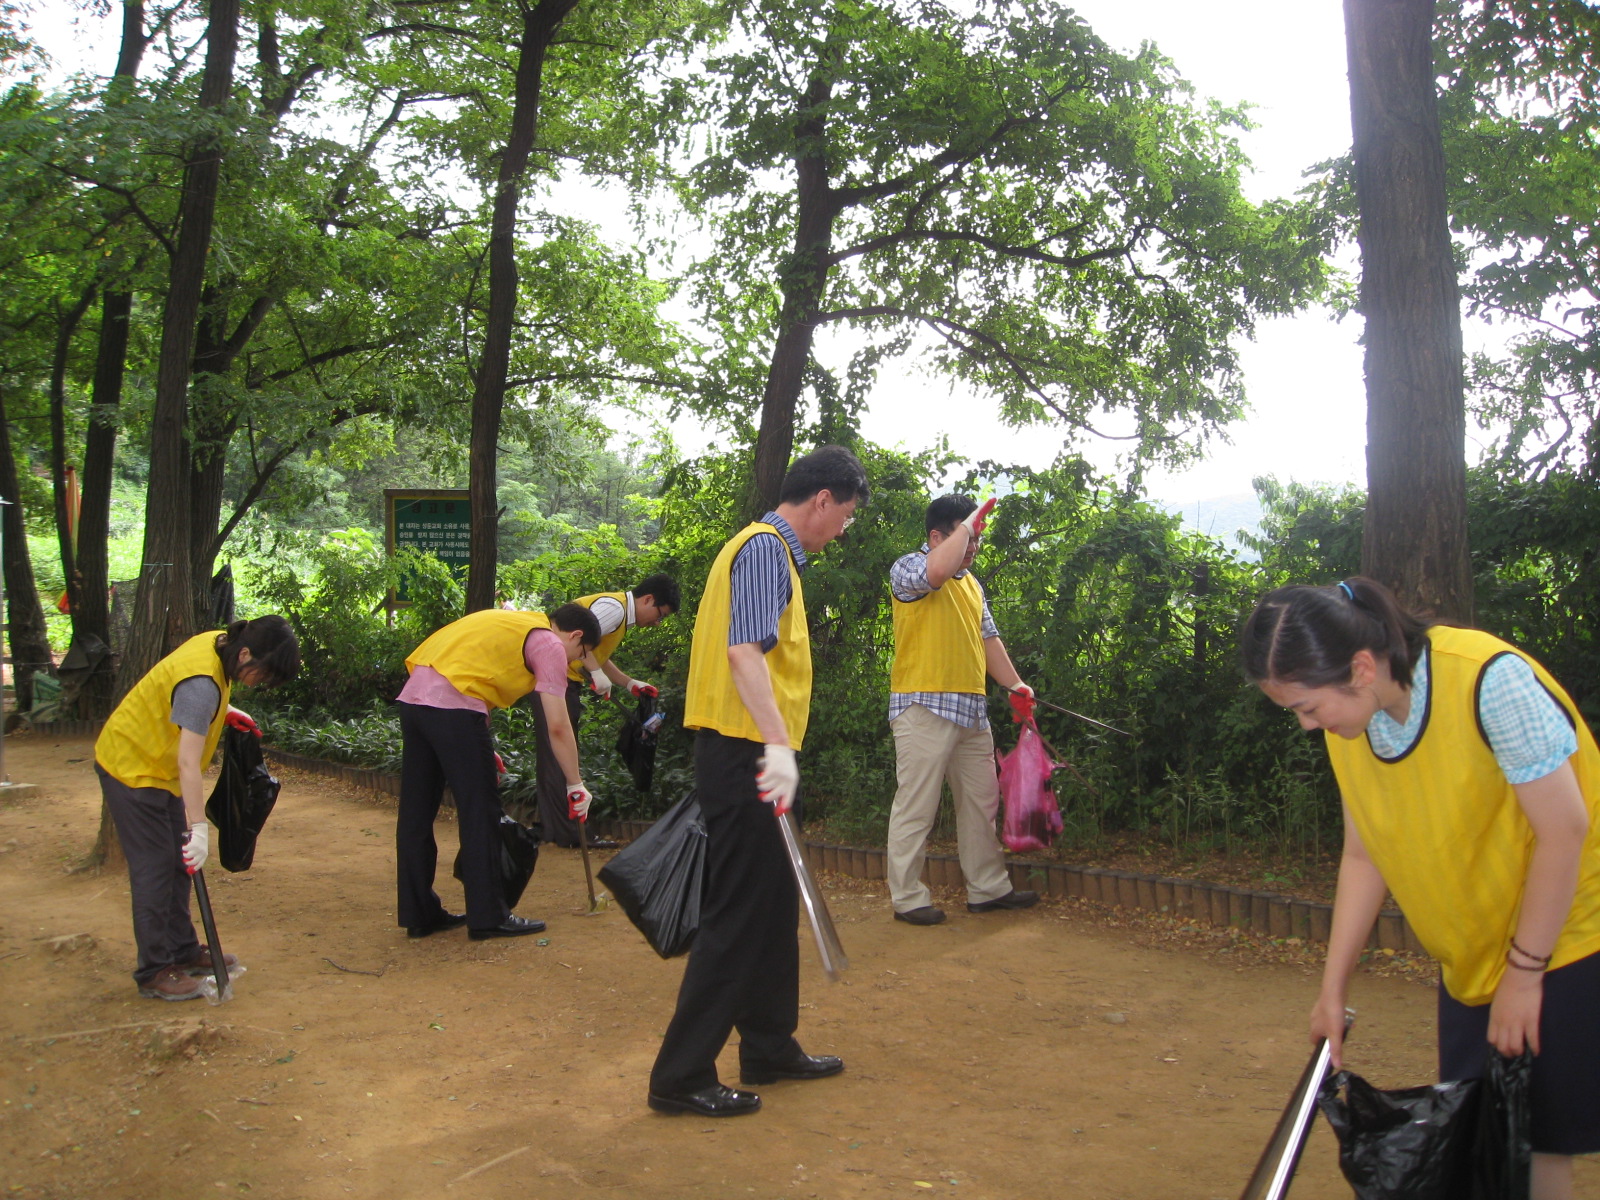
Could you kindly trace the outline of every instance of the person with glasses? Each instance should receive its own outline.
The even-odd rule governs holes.
[[[1012,889],[994,825],[999,799],[993,740],[987,713],[986,677],[1009,689],[1018,720],[1032,715],[1032,691],[1019,676],[1000,637],[979,582],[970,571],[995,499],[980,506],[970,497],[954,494],[933,499],[926,512],[927,542],[895,562],[890,571],[895,643],[889,712],[897,756],[897,790],[889,816],[887,872],[895,920],[928,927],[946,920],[921,877],[927,841],[947,778],[954,798],[960,864],[967,889],[969,913],[1027,908],[1038,902],[1037,892]]]
[[[865,470],[854,454],[841,446],[825,446],[793,462],[780,487],[778,506],[728,540],[713,563],[696,613],[683,722],[694,734],[694,784],[706,827],[706,863],[699,924],[674,1011],[652,1070],[647,1101],[658,1112],[723,1118],[760,1109],[761,1096],[727,1087],[718,1080],[716,1060],[734,1028],[740,1033],[740,1081],[747,1084],[817,1080],[844,1070],[840,1057],[806,1055],[794,1036],[799,1017],[798,893],[777,820],[795,804],[799,783],[797,760],[809,719],[812,667],[801,575],[812,555],[841,534],[871,494]]]

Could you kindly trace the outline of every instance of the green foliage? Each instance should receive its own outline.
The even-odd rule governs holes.
[[[370,532],[351,528],[308,543],[303,549],[303,565],[257,564],[247,581],[259,610],[286,616],[297,632],[304,666],[299,678],[278,690],[274,703],[296,708],[339,711],[363,710],[376,698],[389,699],[399,692],[405,677],[404,657],[430,633],[462,614],[462,588],[448,567],[432,556],[408,550],[389,558]],[[391,628],[383,614],[384,600],[403,574],[413,602],[399,611]]]
[[[1477,624],[1521,647],[1546,666],[1569,691],[1592,726],[1600,724],[1600,690],[1595,684],[1600,667],[1600,573],[1597,568],[1594,532],[1600,519],[1600,494],[1590,479],[1560,472],[1535,481],[1485,465],[1469,473],[1469,524],[1476,577]]]
[[[740,433],[756,396],[771,404],[780,382],[772,344],[792,329],[849,325],[871,336],[838,380],[809,364],[819,420],[836,404],[847,414],[864,402],[880,359],[911,351],[995,401],[1002,419],[1020,424],[1043,419],[1075,432],[1097,415],[1115,413],[1148,458],[1181,457],[1194,447],[1166,431],[1184,420],[1209,428],[1240,411],[1237,346],[1260,313],[1291,311],[1321,290],[1323,228],[1298,204],[1251,205],[1240,193],[1242,112],[1198,100],[1169,63],[1151,50],[1131,57],[1113,51],[1070,8],[1028,0],[997,0],[975,6],[899,0],[821,6],[798,0],[726,6],[735,33],[705,56],[703,74],[663,91],[656,132],[695,164],[679,188],[684,204],[710,221],[718,246],[693,272],[694,296],[719,331],[718,383],[692,402]]]

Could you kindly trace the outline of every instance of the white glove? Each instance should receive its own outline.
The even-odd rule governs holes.
[[[191,875],[202,869],[209,857],[209,824],[204,820],[191,826],[182,848],[182,859],[187,870]]]
[[[609,698],[612,685],[612,681],[602,668],[597,668],[589,672],[593,690],[603,698]]]
[[[592,795],[581,782],[567,787],[567,798],[569,810],[569,818],[585,823],[592,801]]]
[[[762,800],[773,805],[780,816],[790,810],[797,792],[799,779],[798,767],[793,749],[787,745],[765,744],[765,756],[757,762],[760,769],[757,776],[758,791]]]

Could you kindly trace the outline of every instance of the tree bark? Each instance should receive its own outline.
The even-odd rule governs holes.
[[[76,599],[72,611],[74,637],[94,638],[110,646],[108,542],[110,509],[117,433],[116,412],[120,404],[129,339],[129,325],[133,298],[131,292],[109,291],[102,298],[101,319],[82,472],[82,498],[76,559]],[[79,715],[92,721],[109,715],[113,694],[115,662],[109,658],[85,683],[79,693]]]
[[[489,283],[483,349],[474,381],[469,459],[469,505],[471,524],[466,610],[470,612],[493,606],[497,563],[497,446],[505,395],[518,286],[515,243],[516,221],[522,187],[537,130],[543,65],[554,33],[579,0],[543,0],[523,14],[511,128],[498,168],[488,245]]]
[[[133,293],[108,288],[102,298],[100,327],[83,464],[82,498],[76,559],[78,599],[72,610],[74,637],[94,638],[110,646],[108,545],[111,489],[113,484],[117,429],[115,414],[120,405],[128,351]],[[118,60],[108,91],[108,103],[118,103],[130,92],[149,38],[144,34],[144,0],[124,0],[122,35]],[[86,680],[79,691],[78,711],[87,720],[109,717],[114,701],[116,660],[112,655]],[[101,870],[121,866],[124,857],[109,808],[102,801],[97,839],[82,867]]]
[[[779,491],[793,452],[796,414],[826,286],[834,225],[841,210],[840,200],[829,184],[826,155],[826,128],[821,109],[831,96],[831,77],[819,70],[810,79],[803,108],[797,116],[796,191],[797,216],[795,242],[781,272],[780,282],[783,298],[774,349],[763,394],[761,418],[755,449],[753,486],[756,515],[777,505]]]
[[[18,492],[18,476],[3,399],[0,395],[0,493],[7,502],[0,517],[0,535],[3,539],[3,568],[8,631],[17,711],[25,711],[33,706],[32,673],[36,669],[53,670],[53,660],[48,641],[45,619],[31,565],[23,512]]]
[[[1464,394],[1458,286],[1448,230],[1443,159],[1432,57],[1433,0],[1344,0],[1362,269],[1360,299],[1365,321],[1365,367],[1368,402],[1368,496],[1363,536],[1362,571],[1394,589],[1403,603],[1445,618],[1471,622],[1473,586],[1467,531]]]
[[[83,292],[75,307],[60,321],[52,363],[49,418],[52,489],[59,552],[69,612],[77,608],[79,584],[76,563],[76,545],[73,525],[77,515],[71,512],[67,475],[65,418],[66,410],[66,376],[70,359],[72,341],[83,316],[92,305],[97,289],[93,284]]]
[[[133,294],[110,286],[102,296],[101,316],[82,471],[82,493],[74,578],[69,577],[69,595],[75,589],[72,617],[74,636],[110,645],[108,552],[110,505],[117,435],[116,413],[120,406],[129,342]],[[118,61],[108,89],[107,105],[120,104],[130,93],[149,40],[144,31],[144,0],[124,0],[122,33]],[[113,694],[115,662],[109,658],[84,684],[79,693],[79,714],[90,721],[109,715]]]
[[[118,694],[123,695],[164,655],[195,630],[191,574],[190,482],[185,432],[192,358],[220,179],[222,144],[214,135],[205,135],[191,149],[184,175],[177,242],[172,258],[163,317],[152,426],[144,562],[127,653],[118,673]],[[200,109],[219,111],[230,97],[238,39],[239,0],[209,0],[207,51],[199,98]]]

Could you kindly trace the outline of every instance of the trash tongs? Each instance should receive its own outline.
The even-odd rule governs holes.
[[[815,939],[824,972],[831,981],[839,981],[841,972],[850,965],[841,945],[825,901],[811,874],[802,851],[793,816],[785,811],[777,817],[785,846],[796,880],[803,906]]]

